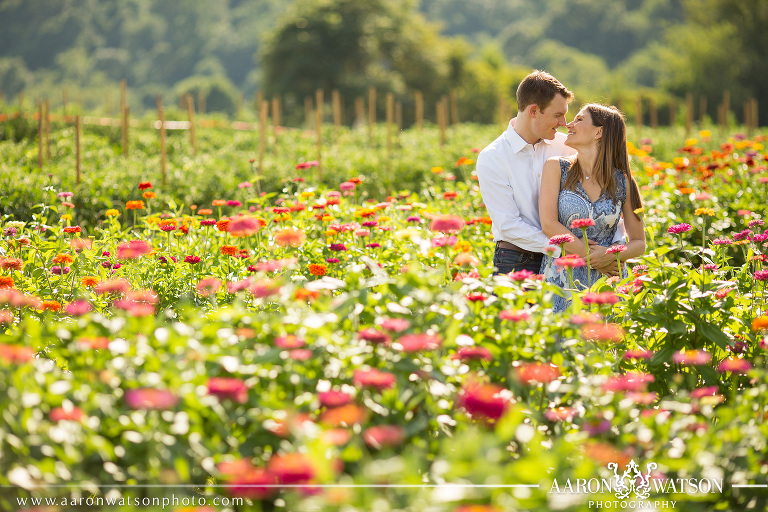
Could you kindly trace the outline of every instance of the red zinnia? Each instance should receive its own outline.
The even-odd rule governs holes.
[[[207,385],[209,394],[217,397],[220,399],[229,399],[241,403],[247,402],[247,387],[244,381],[237,378],[219,377],[209,378]]]

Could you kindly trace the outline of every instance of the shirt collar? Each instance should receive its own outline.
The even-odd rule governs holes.
[[[511,124],[513,122],[511,121],[505,133],[505,138],[512,148],[512,149],[515,154],[519,152],[525,148],[528,144],[514,129]],[[535,146],[541,143],[551,144],[552,140],[545,139],[541,139],[535,144],[532,145]]]

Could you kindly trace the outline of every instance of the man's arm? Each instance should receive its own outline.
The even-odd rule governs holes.
[[[496,230],[504,240],[514,243],[524,249],[541,253],[548,244],[548,239],[539,228],[528,223],[520,215],[513,190],[509,185],[503,166],[495,159],[481,153],[477,161],[477,174],[481,194],[487,210]]]

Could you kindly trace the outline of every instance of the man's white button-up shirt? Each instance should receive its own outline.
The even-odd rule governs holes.
[[[477,159],[476,171],[482,197],[492,223],[492,233],[495,241],[507,241],[527,250],[542,253],[549,244],[547,236],[542,232],[539,214],[539,197],[541,185],[541,176],[546,159],[553,157],[573,155],[576,151],[564,144],[566,135],[558,132],[553,140],[543,139],[535,144],[528,144],[514,129],[511,120],[507,130],[481,152]]]

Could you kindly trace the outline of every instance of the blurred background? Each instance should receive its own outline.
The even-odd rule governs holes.
[[[422,93],[426,106],[451,93],[461,106],[461,121],[493,123],[514,107],[514,91],[520,79],[534,68],[548,70],[577,94],[577,102],[597,100],[611,102],[630,113],[639,99],[658,106],[662,123],[669,123],[669,107],[695,101],[698,117],[717,117],[718,107],[727,97],[736,122],[742,119],[741,105],[753,100],[768,105],[768,68],[764,59],[768,48],[768,0],[299,0],[1,0],[0,5],[0,92],[6,105],[49,99],[52,110],[71,103],[84,110],[119,116],[120,81],[127,83],[127,102],[135,114],[154,109],[159,94],[167,105],[178,105],[185,94],[192,94],[199,112],[250,117],[257,111],[257,100],[280,96],[284,124],[288,126],[304,122],[306,100],[322,88],[328,97],[334,89],[341,95],[347,123],[351,121],[354,102],[374,86],[378,92],[378,109],[383,109],[384,93],[392,92],[404,106],[404,125],[411,124],[415,90]],[[434,118],[434,111],[425,110],[425,119]]]

